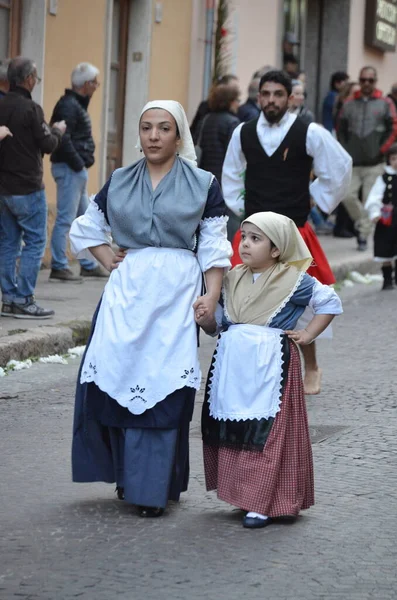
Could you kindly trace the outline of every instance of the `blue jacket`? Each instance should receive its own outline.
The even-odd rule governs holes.
[[[322,113],[322,123],[325,128],[331,132],[335,127],[333,115],[333,110],[335,102],[336,97],[338,94],[338,92],[334,90],[330,90],[325,97],[323,102]]]

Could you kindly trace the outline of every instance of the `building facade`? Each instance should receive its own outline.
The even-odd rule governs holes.
[[[205,59],[213,40],[207,25],[213,25],[216,13],[216,0],[46,0],[0,0],[0,58],[21,54],[35,59],[42,82],[34,91],[34,97],[43,107],[48,120],[56,102],[70,84],[70,73],[76,64],[83,61],[93,62],[100,70],[101,86],[94,96],[89,107],[97,149],[95,165],[90,169],[89,193],[96,192],[114,168],[131,162],[140,156],[135,147],[137,138],[137,124],[142,107],[148,100],[158,98],[178,100],[184,105],[191,120],[208,86],[208,70]],[[397,0],[230,0],[230,16],[225,28],[227,39],[227,70],[238,76],[244,94],[254,71],[265,65],[283,66],[283,39],[288,32],[298,43],[292,48],[301,68],[307,73],[307,103],[318,115],[322,100],[327,90],[331,72],[345,69],[355,80],[362,65],[371,64],[377,68],[380,88],[386,94],[397,78],[397,55],[395,51]],[[45,159],[45,177],[51,224],[55,207],[55,187],[50,174],[49,161]]]

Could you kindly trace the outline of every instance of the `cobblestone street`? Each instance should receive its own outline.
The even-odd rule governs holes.
[[[324,342],[318,345],[325,379],[321,396],[308,398],[309,417],[314,445],[316,505],[301,516],[295,525],[273,525],[263,530],[251,531],[242,529],[240,512],[217,500],[215,494],[205,492],[199,426],[202,391],[199,395],[191,433],[191,486],[179,505],[172,505],[161,520],[141,520],[128,505],[116,500],[113,487],[103,484],[71,484],[70,451],[74,387],[78,361],[68,365],[35,365],[29,371],[15,372],[0,380],[0,476],[1,484],[0,507],[1,548],[0,563],[0,599],[63,600],[78,598],[85,600],[165,600],[172,599],[255,600],[394,600],[397,596],[397,460],[396,421],[397,405],[395,364],[397,325],[395,314],[397,292],[381,293],[374,287],[357,286],[343,294],[345,314],[334,322],[334,343]],[[214,341],[203,337],[201,352],[204,375]]]

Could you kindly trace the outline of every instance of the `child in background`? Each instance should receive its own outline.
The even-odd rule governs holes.
[[[216,489],[219,498],[247,512],[242,525],[247,528],[261,528],[271,524],[274,518],[283,517],[294,520],[301,510],[314,505],[313,465],[298,345],[310,344],[330,323],[335,315],[342,312],[340,300],[332,288],[322,284],[305,272],[313,260],[293,220],[272,212],[255,213],[241,224],[242,235],[239,250],[243,264],[236,267],[224,277],[223,307],[219,304],[215,320],[199,305],[195,305],[195,320],[210,336],[221,332],[210,370],[203,407],[202,422],[205,473],[207,490]],[[307,305],[314,309],[314,317],[304,330],[293,330]]]
[[[397,285],[397,144],[393,144],[386,154],[387,164],[383,175],[378,176],[368,196],[365,206],[373,223],[376,223],[374,234],[374,260],[382,263],[383,283],[382,290],[390,290],[394,289],[393,278],[393,260],[394,262],[394,280]]]

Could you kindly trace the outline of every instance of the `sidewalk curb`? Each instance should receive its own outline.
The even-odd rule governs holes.
[[[18,332],[17,325],[26,327],[26,321],[16,323],[16,332],[0,337],[0,367],[4,367],[10,360],[23,360],[29,358],[65,353],[69,348],[79,345],[86,345],[92,323],[86,319],[75,319],[70,321],[53,325],[46,325],[33,328],[22,332]],[[354,270],[363,274],[378,271],[379,268],[369,256],[362,257],[358,254],[357,258],[348,261],[332,262],[331,266],[337,281],[344,280],[350,271]]]
[[[29,358],[65,353],[68,349],[77,345],[84,345],[87,341],[91,325],[90,321],[77,319],[66,323],[52,326],[47,325],[26,330],[26,331],[5,336],[0,338],[0,367],[5,367],[10,360],[23,360]]]

